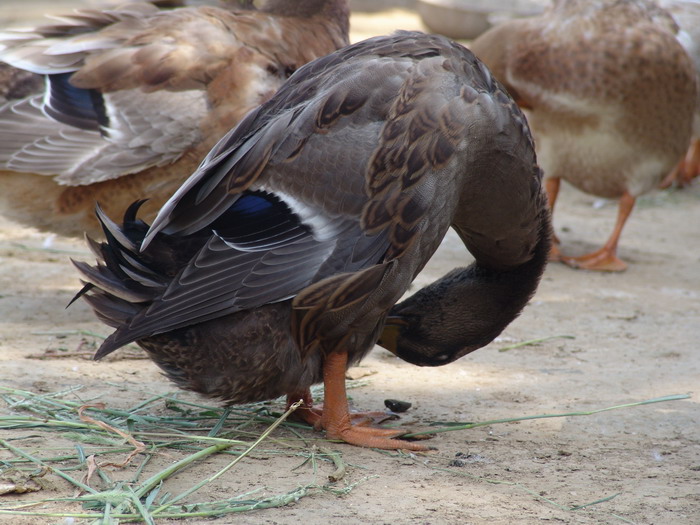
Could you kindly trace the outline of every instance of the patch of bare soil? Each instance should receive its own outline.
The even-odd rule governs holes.
[[[641,200],[623,234],[620,254],[631,266],[624,274],[593,274],[551,264],[533,301],[497,342],[450,365],[431,369],[413,367],[378,348],[352,373],[366,376],[367,384],[350,392],[356,408],[379,409],[388,397],[413,403],[399,423],[415,429],[426,429],[431,422],[478,421],[600,408],[673,394],[691,393],[691,399],[622,409],[589,416],[531,420],[439,434],[431,442],[439,450],[426,454],[390,454],[322,441],[322,436],[310,430],[300,432],[309,447],[316,445],[340,452],[348,470],[342,480],[328,486],[340,489],[356,484],[345,496],[319,490],[287,506],[213,520],[191,519],[177,523],[248,523],[324,525],[335,522],[357,523],[502,524],[550,522],[573,524],[616,523],[696,525],[700,514],[700,408],[697,401],[700,375],[700,183],[685,191],[656,193]],[[64,309],[79,285],[68,256],[90,260],[83,242],[60,238],[53,240],[54,253],[43,248],[47,236],[0,219],[0,386],[46,393],[84,384],[84,389],[67,397],[79,402],[96,397],[114,408],[131,407],[155,394],[174,391],[149,360],[119,359],[96,363],[79,355],[92,349],[96,339],[72,331],[107,332],[83,303]],[[327,462],[301,464],[301,457],[252,455],[197,495],[197,499],[220,499],[259,488],[258,494],[280,494],[313,482],[324,485],[335,468]],[[565,187],[554,221],[565,253],[582,253],[601,244],[612,229],[616,208],[613,202],[594,208],[594,199]],[[415,284],[419,287],[470,259],[452,234]],[[61,437],[47,431],[3,430],[1,438],[38,454],[64,444]],[[225,465],[231,458],[213,456],[169,480],[166,490],[177,494]],[[75,489],[49,472],[39,492],[0,497],[0,503],[72,496]],[[0,516],[0,522],[13,524],[70,523],[63,518]],[[177,451],[166,450],[156,455],[153,465],[160,468],[179,459]],[[504,351],[499,350],[514,343],[555,336],[568,336]],[[29,357],[47,351],[71,355],[40,360]],[[76,503],[31,508],[81,510]],[[16,457],[10,450],[0,448],[0,460]],[[15,412],[0,402],[0,416]],[[290,431],[282,429],[272,436],[291,437]],[[200,401],[195,395],[179,394],[179,398]],[[387,23],[384,33],[398,26]]]

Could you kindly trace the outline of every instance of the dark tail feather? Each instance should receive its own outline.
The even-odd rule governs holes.
[[[85,300],[101,321],[118,330],[103,342],[94,357],[98,360],[131,340],[124,341],[119,335],[119,329],[128,325],[131,319],[163,292],[168,283],[168,279],[152,268],[139,252],[139,247],[149,226],[136,219],[138,208],[146,201],[137,201],[127,209],[121,226],[109,219],[97,205],[96,213],[106,237],[106,242],[99,243],[87,237],[87,244],[97,259],[97,264],[93,265],[78,261],[72,261],[81,276],[84,285],[68,305],[80,298]]]
[[[66,309],[71,306],[74,302],[85,295],[89,291],[95,287],[92,283],[85,283],[84,281],[80,281],[83,283],[83,288],[78,292],[75,295],[66,306]],[[72,259],[70,261],[74,264],[77,262]]]

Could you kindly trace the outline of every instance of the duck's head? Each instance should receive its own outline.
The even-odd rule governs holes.
[[[476,266],[463,269],[456,269],[397,305],[391,311],[377,343],[405,361],[420,366],[439,366],[447,364],[491,342],[516,317],[520,310],[498,300],[497,281],[492,280],[493,275],[487,278]]]
[[[510,269],[496,269],[475,263],[467,268],[455,269],[442,278],[417,292],[391,309],[377,343],[405,361],[420,366],[439,366],[447,364],[490,343],[518,316],[535,291],[546,262],[550,244],[548,224],[545,220],[530,260]]]
[[[469,331],[466,327],[446,326],[440,323],[439,315],[429,313],[428,315],[403,317],[397,316],[388,317],[382,333],[377,343],[388,350],[401,359],[417,366],[439,366],[447,364],[489,343],[493,338],[486,337],[475,343],[464,345],[460,338],[452,337],[456,332]]]

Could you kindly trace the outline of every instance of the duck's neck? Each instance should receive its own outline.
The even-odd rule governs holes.
[[[402,359],[420,366],[437,366],[446,364],[489,343],[500,334],[509,323],[516,318],[534,293],[546,264],[550,247],[549,220],[543,217],[530,259],[509,269],[481,261],[477,255],[477,261],[467,268],[456,269],[397,305],[391,310],[378,343]]]

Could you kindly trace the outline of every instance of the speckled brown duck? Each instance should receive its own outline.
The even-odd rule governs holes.
[[[616,256],[619,237],[637,197],[655,188],[681,158],[689,143],[696,92],[693,64],[675,37],[676,26],[668,13],[649,0],[556,0],[542,16],[512,21],[496,27],[479,37],[470,47],[492,70],[527,113],[536,143],[539,162],[544,172],[550,205],[553,209],[562,178],[582,191],[601,197],[619,199],[619,214],[613,233],[601,250],[578,257],[565,257],[555,248],[551,256],[575,267],[597,270],[622,271],[627,265]]]
[[[151,221],[157,210],[192,172],[215,143],[250,110],[269,98],[296,68],[348,44],[349,12],[346,0],[267,0],[260,10],[244,11],[205,6],[160,10],[150,3],[135,3],[108,10],[83,9],[60,18],[58,22],[26,32],[10,31],[0,36],[0,60],[14,67],[46,77],[46,90],[0,106],[0,213],[21,223],[65,235],[102,234],[93,212],[96,201],[109,213],[119,217],[133,200],[149,197],[141,212]]]
[[[659,2],[671,15],[679,27],[677,38],[694,63],[696,75],[696,81],[700,87],[700,4],[692,0],[663,0]],[[661,183],[661,187],[665,188],[673,185],[683,187],[691,184],[692,180],[700,175],[700,88],[697,93],[695,109],[693,117],[693,130],[691,144],[686,154],[678,165]]]
[[[87,285],[81,293],[102,320],[116,330],[97,351],[97,359],[135,340],[178,386],[235,404],[284,396],[290,400],[305,399],[302,415],[331,438],[362,446],[424,450],[424,445],[396,439],[397,431],[351,424],[343,379],[347,367],[365,357],[383,330],[386,317],[434,252],[451,225],[477,260],[422,292],[422,297],[443,311],[444,344],[436,355],[415,320],[394,310],[385,346],[418,364],[445,364],[489,342],[515,318],[535,291],[549,252],[549,217],[531,137],[522,113],[491,74],[468,50],[442,37],[403,32],[355,44],[300,68],[271,100],[252,112],[216,145],[199,168],[163,207],[150,227],[136,218],[136,204],[128,212],[121,227],[100,213],[108,242],[91,243],[100,264],[75,263]],[[322,381],[326,385],[323,410],[312,408],[309,386]],[[420,334],[422,347],[402,348]]]

